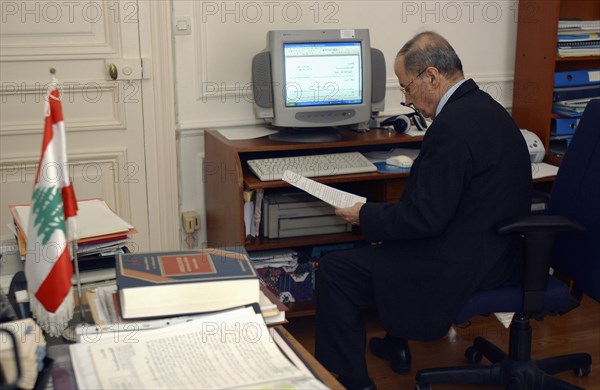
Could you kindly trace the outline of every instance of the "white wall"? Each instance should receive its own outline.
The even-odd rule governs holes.
[[[462,59],[465,73],[509,109],[512,99],[512,85],[516,36],[517,1],[241,1],[203,1],[173,0],[173,22],[190,19],[191,35],[175,35],[176,92],[179,130],[180,198],[182,211],[195,210],[201,215],[200,244],[205,240],[205,215],[201,163],[204,150],[203,129],[256,123],[253,115],[250,91],[246,87],[251,81],[251,58],[265,47],[267,31],[275,29],[326,28],[331,29],[354,28],[370,28],[371,45],[383,51],[387,67],[387,90],[385,115],[399,113],[402,99],[392,67],[395,55],[402,45],[416,33],[426,30],[433,30],[440,33],[448,39]]]

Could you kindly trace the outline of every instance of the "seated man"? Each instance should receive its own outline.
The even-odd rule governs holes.
[[[471,80],[465,80],[461,62],[451,45],[441,35],[425,31],[407,42],[395,58],[395,71],[407,102],[433,121],[424,137],[419,155],[414,162],[400,201],[396,203],[367,203],[336,210],[336,214],[361,228],[365,239],[374,244],[362,248],[331,253],[320,260],[317,289],[316,356],[325,367],[339,375],[339,381],[349,389],[376,388],[368,375],[365,357],[365,327],[360,308],[367,305],[375,306],[387,336],[370,340],[369,347],[375,355],[389,360],[394,371],[404,374],[410,370],[410,353],[407,340],[432,340],[445,335],[462,305],[474,291],[516,282],[518,278],[518,243],[512,236],[499,236],[495,230],[502,221],[530,214],[532,184],[529,154],[521,132],[506,110]]]

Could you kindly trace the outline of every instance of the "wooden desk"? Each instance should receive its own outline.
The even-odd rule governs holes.
[[[345,389],[330,372],[317,361],[314,356],[307,351],[293,336],[293,335],[282,326],[276,326],[277,329],[280,334],[284,336],[294,350],[301,358],[305,363],[313,372],[317,378],[330,388],[336,390],[343,390]]]
[[[372,130],[366,133],[359,133],[347,130],[340,130],[341,140],[333,142],[319,143],[294,143],[274,141],[264,138],[241,140],[229,140],[216,130],[207,130],[205,134],[205,153],[204,172],[207,220],[207,237],[209,246],[217,247],[243,245],[248,251],[263,250],[358,241],[363,240],[359,229],[355,228],[352,232],[333,234],[271,239],[260,237],[255,242],[245,242],[244,211],[244,190],[264,189],[265,193],[276,189],[289,188],[289,184],[281,180],[271,181],[260,181],[247,167],[247,160],[259,158],[272,158],[288,156],[335,153],[351,151],[363,152],[403,147],[419,147],[423,136],[414,137],[385,130]],[[394,201],[400,198],[408,173],[389,173],[374,172],[368,173],[351,174],[313,178],[318,181],[366,197],[372,201]]]

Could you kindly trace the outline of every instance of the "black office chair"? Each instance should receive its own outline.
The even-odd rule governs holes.
[[[495,312],[516,312],[510,325],[509,352],[506,353],[485,339],[478,336],[464,354],[470,363],[479,363],[484,356],[493,364],[485,366],[473,364],[469,366],[424,369],[417,372],[415,389],[430,389],[433,383],[505,384],[507,389],[580,389],[576,386],[550,376],[556,373],[571,370],[578,376],[588,376],[591,371],[591,356],[586,353],[559,356],[535,361],[531,359],[531,334],[530,319],[542,320],[545,315],[561,315],[578,306],[584,294],[600,302],[600,182],[600,99],[595,99],[588,104],[562,162],[551,192],[549,208],[549,215],[534,215],[504,226],[498,231],[502,234],[513,233],[523,236],[525,251],[524,278],[523,285],[518,287],[503,287],[475,293],[463,307],[454,323],[462,323],[475,315],[488,315]],[[556,276],[548,276],[550,265],[556,273],[573,281],[571,288]],[[552,246],[556,235],[556,244]]]

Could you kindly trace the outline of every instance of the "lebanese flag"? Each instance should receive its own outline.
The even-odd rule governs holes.
[[[74,305],[71,281],[73,270],[68,242],[77,239],[75,219],[77,212],[77,204],[68,171],[66,145],[66,137],[59,91],[54,87],[48,95],[45,107],[45,124],[41,156],[37,169],[32,197],[27,236],[27,247],[25,271],[29,293],[31,312],[38,323],[50,336],[60,336],[73,315]]]

